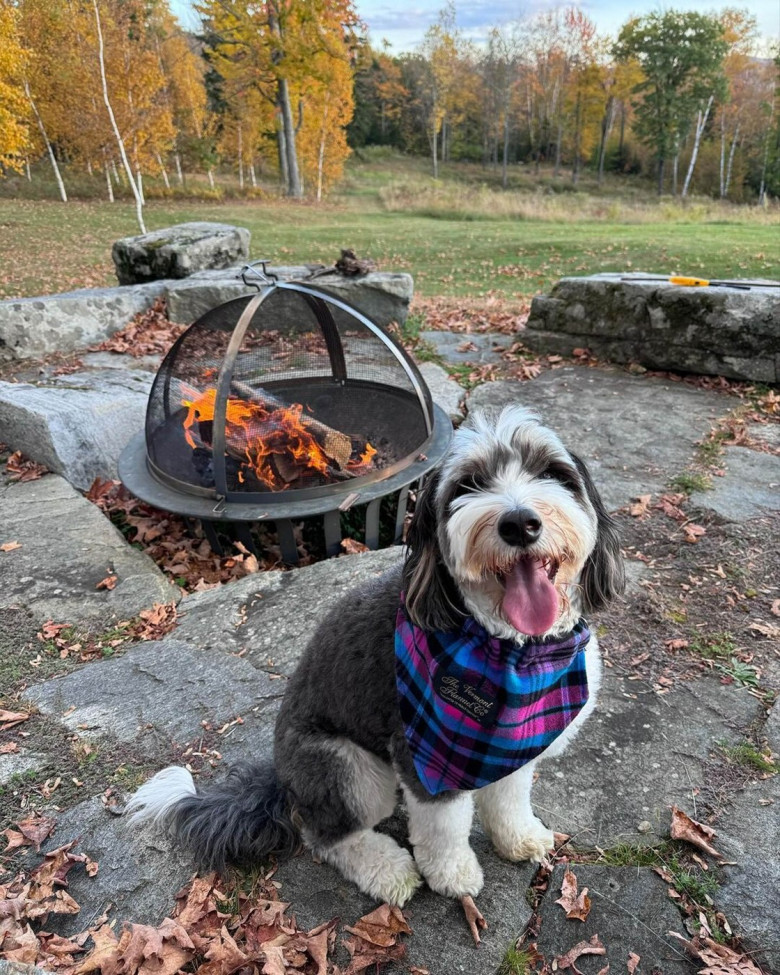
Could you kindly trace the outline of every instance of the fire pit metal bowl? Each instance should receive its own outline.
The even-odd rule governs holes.
[[[150,393],[145,430],[134,438],[120,457],[119,476],[133,494],[158,507],[200,520],[213,547],[221,550],[215,522],[234,522],[239,540],[250,545],[249,522],[274,521],[285,562],[298,560],[292,521],[309,516],[322,515],[327,555],[337,554],[341,540],[341,513],[356,505],[366,505],[365,542],[371,549],[378,546],[380,503],[385,496],[396,495],[396,540],[400,538],[409,488],[443,458],[453,432],[448,417],[435,405],[415,363],[388,333],[326,289],[296,282],[274,283],[264,276],[257,292],[229,301],[209,311],[180,336],[163,361]]]

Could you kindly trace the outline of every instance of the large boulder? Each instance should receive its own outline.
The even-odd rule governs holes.
[[[122,288],[85,289],[66,293],[0,301],[0,360],[41,358],[53,352],[68,352],[101,342],[128,324],[134,316],[150,308],[157,297],[164,294],[163,284],[154,283]]]
[[[177,279],[184,278],[199,270],[224,268],[248,258],[249,253],[250,233],[247,229],[226,224],[206,222],[190,222],[135,236],[123,238],[115,242],[111,251],[119,282],[124,285],[170,278]]]
[[[19,643],[24,643],[43,621],[49,620],[91,627],[119,619],[128,619],[158,603],[170,603],[179,599],[179,589],[170,584],[148,556],[129,545],[118,530],[98,509],[58,476],[48,475],[37,480],[10,484],[0,477],[0,542],[14,542],[19,546],[0,554],[0,620],[4,626],[14,623]],[[114,589],[96,588],[109,575],[117,576]],[[0,650],[6,641],[1,639]]]
[[[48,380],[45,385],[0,382],[0,427],[4,440],[14,449],[64,477],[77,488],[87,491],[96,477],[108,479],[117,477],[117,464],[120,453],[132,437],[144,427],[148,397],[153,377],[150,373],[138,370],[122,373],[116,369],[76,373]]]
[[[335,272],[322,275],[320,265],[269,266],[268,270],[281,282],[295,281],[325,289],[335,297],[352,305],[375,323],[384,327],[394,322],[401,326],[406,320],[413,293],[413,277],[406,273],[374,272],[354,277],[346,277]],[[252,272],[246,274],[247,284],[242,277],[242,268],[237,266],[225,269],[199,272],[179,282],[166,282],[166,291],[168,315],[173,322],[190,324],[221,303],[254,291],[264,280]]]
[[[772,383],[780,381],[780,285],[776,282],[758,282],[745,289],[721,287],[696,287],[672,285],[668,280],[640,273],[626,275],[610,274],[563,278],[548,295],[534,298],[522,342],[537,351],[571,354],[572,349],[586,347],[596,356],[619,362],[635,361],[649,368],[725,376],[730,378]]]

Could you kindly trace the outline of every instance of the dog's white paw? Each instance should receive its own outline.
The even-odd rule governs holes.
[[[422,884],[423,880],[414,859],[406,849],[392,850],[392,855],[383,863],[376,865],[371,875],[365,875],[366,884],[360,884],[366,892],[384,902],[401,907],[407,903]]]
[[[409,851],[401,847],[389,836],[376,833],[372,830],[364,830],[355,833],[338,843],[319,852],[322,858],[340,870],[345,877],[353,882],[365,893],[378,900],[402,907],[423,883],[419,870]]]
[[[445,896],[460,898],[467,895],[475,896],[482,890],[484,880],[482,869],[474,852],[469,845],[448,852],[446,857],[428,854],[424,847],[415,846],[415,859],[429,887],[436,892]]]
[[[514,862],[518,862],[526,860],[537,863],[545,862],[554,847],[554,835],[537,817],[533,818],[492,833],[491,838],[494,848],[500,857]]]

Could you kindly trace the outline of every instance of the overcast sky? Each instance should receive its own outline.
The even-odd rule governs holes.
[[[582,0],[579,6],[595,22],[600,33],[616,34],[622,24],[632,15],[641,15],[667,8],[682,10],[717,10],[730,6],[746,9],[756,17],[762,35],[769,40],[777,40],[780,35],[780,0],[751,0],[745,4],[737,0],[725,0],[712,6],[691,0],[673,0],[667,4],[655,0],[629,0],[619,3],[614,0]],[[391,43],[391,53],[397,54],[414,50],[429,26],[436,21],[439,12],[445,4],[443,0],[416,0],[412,2],[381,0],[356,0],[355,5],[360,16],[368,26],[372,42],[377,46],[385,39]],[[482,41],[490,27],[539,11],[567,5],[551,0],[528,0],[524,3],[512,0],[456,0],[457,22],[465,37],[477,41]],[[196,28],[198,21],[189,0],[172,0],[172,7],[184,26]]]

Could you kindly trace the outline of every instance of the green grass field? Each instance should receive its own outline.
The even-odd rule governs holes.
[[[426,173],[424,160],[379,159],[352,163],[340,195],[326,204],[295,204],[274,199],[230,199],[220,203],[186,199],[149,202],[144,212],[148,230],[186,221],[205,220],[241,224],[252,232],[252,259],[269,258],[276,263],[332,263],[344,246],[378,261],[382,269],[411,271],[419,294],[430,296],[478,296],[491,292],[524,299],[548,289],[561,275],[636,270],[658,273],[683,273],[709,277],[777,277],[780,272],[780,211],[718,204],[712,201],[658,201],[635,184],[615,182],[600,190],[585,183],[575,193],[566,179],[518,177],[508,192],[495,188],[496,175],[476,167],[450,167],[436,184]],[[0,198],[0,297],[31,295],[115,283],[109,250],[115,238],[138,233],[133,207],[126,202],[25,200]]]

